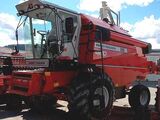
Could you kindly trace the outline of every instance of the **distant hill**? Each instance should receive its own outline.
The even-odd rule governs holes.
[[[20,51],[24,51],[25,49],[25,44],[20,44],[19,43],[18,48]],[[17,45],[14,44],[9,45],[5,46],[4,47],[12,49],[15,49],[13,48]]]

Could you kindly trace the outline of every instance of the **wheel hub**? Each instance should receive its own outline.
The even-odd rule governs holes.
[[[141,105],[143,105],[144,106],[147,102],[149,96],[148,95],[146,91],[142,91],[140,97],[140,101]]]
[[[94,95],[95,96],[96,96],[94,100],[93,99],[93,103],[94,107],[99,107],[97,108],[103,109],[107,107],[109,103],[109,94],[108,90],[104,85],[103,87],[99,87],[95,90]]]

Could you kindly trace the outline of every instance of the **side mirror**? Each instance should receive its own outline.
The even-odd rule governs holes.
[[[142,48],[143,54],[147,54],[151,53],[152,49],[152,46],[149,42],[147,46],[148,47]]]
[[[18,54],[19,50],[17,44],[15,47],[15,50]]]
[[[65,19],[65,23],[66,33],[69,34],[73,34],[74,30],[74,24],[73,19],[74,18],[70,17]]]
[[[11,55],[15,55],[19,53],[19,51],[18,46],[14,46],[15,52],[12,52]]]

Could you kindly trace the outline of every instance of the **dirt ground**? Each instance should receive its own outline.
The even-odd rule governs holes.
[[[18,113],[16,113],[12,111],[5,111],[5,103],[4,105],[0,105],[0,120],[68,120],[67,118],[68,116],[66,112],[59,110],[60,109],[62,109],[66,111],[67,109],[66,107],[62,107],[58,109],[56,111],[55,109],[46,113],[38,113],[34,111],[32,111],[24,106],[24,108],[22,112],[17,114]],[[150,104],[151,108],[155,103],[155,99],[156,85],[158,83],[154,82],[144,82],[146,83],[141,83],[146,85],[149,87],[151,94],[151,98]],[[127,97],[123,99],[117,100],[114,102],[114,106],[118,106],[126,108],[126,110],[129,109],[128,99]],[[66,103],[61,101],[59,102],[66,106]]]

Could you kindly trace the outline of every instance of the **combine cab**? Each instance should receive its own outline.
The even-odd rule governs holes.
[[[26,42],[27,43],[25,64],[22,65],[21,69],[18,68],[11,73],[11,81],[8,90],[8,94],[12,95],[11,100],[13,100],[7,104],[10,106],[21,105],[22,100],[32,108],[39,110],[45,110],[51,108],[59,99],[68,101],[68,108],[70,113],[75,112],[90,118],[102,119],[109,115],[114,101],[116,99],[124,98],[129,93],[129,102],[132,108],[136,109],[140,107],[144,107],[147,108],[150,100],[150,94],[148,88],[140,84],[136,85],[130,90],[129,89],[132,82],[136,80],[144,80],[147,74],[153,70],[151,68],[153,63],[147,61],[145,54],[149,52],[151,48],[151,45],[133,38],[125,30],[118,26],[119,24],[118,15],[114,13],[103,1],[103,5],[101,9],[101,19],[94,18],[88,15],[80,14],[76,12],[45,1],[35,0],[30,0],[16,6],[18,14],[21,18],[17,28],[23,27],[28,29]],[[117,23],[113,20],[117,18]],[[115,14],[115,18],[111,15]]]

